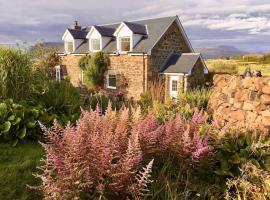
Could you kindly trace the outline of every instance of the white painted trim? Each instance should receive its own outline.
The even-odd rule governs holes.
[[[191,74],[179,73],[159,73],[162,74],[168,75],[181,76],[179,75],[189,76]]]
[[[115,75],[116,77],[115,76],[116,80],[116,84],[117,82],[117,77],[116,72],[112,71],[109,70],[107,73],[106,77],[107,81],[106,87],[109,89],[117,89],[117,87],[109,86],[109,75]]]
[[[72,37],[74,41],[74,38],[71,33],[70,33],[68,29],[65,30],[67,31],[65,31],[63,36],[62,37],[63,42],[64,41],[67,34],[68,34],[69,32]]]
[[[126,26],[133,34],[133,31],[123,22],[121,22],[121,23],[118,27],[113,34],[115,37],[118,35],[123,26]]]
[[[194,50],[186,33],[180,20],[178,16],[179,15],[176,15],[177,21],[178,27],[179,25],[180,31],[181,31],[183,36],[184,36],[185,41],[186,41],[191,52],[194,53]]]

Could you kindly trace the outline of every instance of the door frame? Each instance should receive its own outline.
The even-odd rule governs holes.
[[[179,76],[172,76],[171,74],[169,82],[169,91],[170,97],[175,98],[177,98],[179,93]],[[177,90],[175,91],[172,90],[173,81],[177,81]]]

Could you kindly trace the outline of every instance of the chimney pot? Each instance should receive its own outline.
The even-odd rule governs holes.
[[[78,25],[78,21],[76,20],[75,20],[73,25],[70,26],[71,29],[81,30],[81,26]]]

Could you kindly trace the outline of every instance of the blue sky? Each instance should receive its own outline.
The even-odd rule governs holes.
[[[175,0],[113,0],[115,1],[103,0],[96,1],[90,0],[0,0],[0,43],[26,42],[30,43],[43,40],[46,41],[60,41],[65,28],[75,20],[84,26],[93,24],[104,23],[126,20],[131,20],[143,18],[150,18],[160,16],[178,15],[183,24],[194,47],[213,47],[221,45],[231,45],[245,51],[254,52],[270,52],[270,0]]]

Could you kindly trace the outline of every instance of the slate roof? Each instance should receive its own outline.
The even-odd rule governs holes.
[[[181,53],[183,54],[176,53],[172,53],[167,59],[163,65],[162,68],[161,72],[164,73],[179,73],[188,74],[192,69],[198,60],[198,59],[202,59],[201,58],[199,53]]]
[[[147,30],[147,36],[144,36],[140,42],[136,45],[130,53],[148,53],[160,39],[166,30],[177,18],[177,16],[170,16],[172,17],[167,17],[151,19],[141,20],[129,22],[123,22],[131,29],[137,33],[144,34]],[[116,47],[116,41],[114,37],[112,40],[103,50],[104,53],[116,53],[117,48]],[[110,29],[112,30],[112,29],[116,30],[119,26],[122,23],[115,23],[113,24],[99,25],[95,26],[101,28],[102,26],[101,31],[104,31],[106,27],[107,28],[105,32]],[[86,43],[85,42],[77,48],[74,53],[74,54],[81,53],[89,53],[89,49]],[[59,53],[64,53],[64,47],[58,52]],[[84,33],[84,38],[86,41],[86,37],[87,33]]]
[[[86,29],[71,29],[69,28],[68,30],[75,40],[76,39],[85,39],[88,32]]]
[[[141,24],[128,22],[124,22],[124,24],[126,24],[133,33],[138,34],[147,35],[147,30],[145,25]]]
[[[94,26],[99,33],[103,36],[107,36],[112,37],[114,32],[115,32],[115,29],[113,28],[111,28],[103,26]]]

